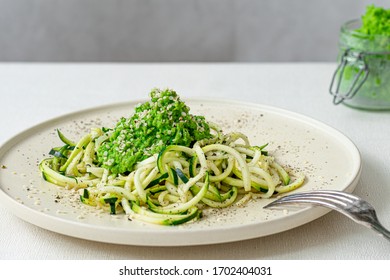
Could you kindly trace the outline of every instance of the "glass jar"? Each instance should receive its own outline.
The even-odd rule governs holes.
[[[330,93],[334,96],[333,101],[336,104],[342,103],[348,106],[361,109],[374,110],[390,110],[390,36],[368,35],[356,31],[361,25],[361,20],[357,19],[348,22],[342,25],[339,40],[339,45],[338,66],[333,76],[330,88]]]

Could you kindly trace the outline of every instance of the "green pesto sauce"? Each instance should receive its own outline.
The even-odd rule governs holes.
[[[150,94],[150,101],[144,103],[139,105],[135,108],[135,113],[129,118],[121,118],[112,132],[110,138],[99,147],[97,153],[99,162],[113,173],[117,174],[132,171],[136,163],[153,155],[160,152],[163,147],[170,145],[179,145],[190,146],[196,141],[211,137],[210,128],[208,124],[203,116],[197,116],[189,114],[190,108],[182,102],[176,92],[172,90],[165,90],[153,89]]]
[[[341,92],[348,92],[355,81],[357,81],[357,85],[361,84],[356,95],[351,99],[346,99],[344,103],[353,107],[364,109],[381,110],[390,108],[390,54],[387,53],[390,51],[390,9],[386,9],[372,5],[367,5],[365,14],[361,16],[361,27],[352,31],[352,33],[347,29],[341,32],[340,41],[342,48],[342,55],[346,49],[353,50],[352,54],[347,57],[348,62],[342,72],[343,81],[340,85]],[[363,61],[370,71],[365,81],[363,77],[367,70],[362,71]],[[360,54],[364,54],[362,59],[359,58]]]
[[[369,35],[379,35],[390,36],[390,9],[386,9],[379,7],[375,7],[374,5],[370,5],[366,7],[366,13],[362,17],[362,24],[361,28],[357,30],[358,32]]]

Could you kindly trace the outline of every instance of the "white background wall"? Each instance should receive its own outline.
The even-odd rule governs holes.
[[[373,3],[390,9],[390,0],[256,0],[89,0],[0,0],[0,61],[102,61],[125,62],[227,61],[250,62],[309,61],[334,61],[337,54],[337,42],[340,25],[347,20],[360,17],[364,13],[366,5]]]

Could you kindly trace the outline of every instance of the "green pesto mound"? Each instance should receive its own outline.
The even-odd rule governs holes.
[[[390,36],[390,9],[386,9],[379,7],[375,7],[374,5],[370,5],[366,7],[366,11],[362,18],[362,24],[361,28],[357,30],[358,32],[369,35],[379,35]]]
[[[103,143],[97,150],[98,159],[101,165],[116,174],[128,172],[132,171],[136,163],[153,155],[160,152],[165,146],[172,145],[176,145],[191,146],[194,142],[211,137],[210,128],[208,124],[203,116],[196,116],[189,113],[190,109],[179,97],[175,91],[154,89],[150,94],[150,100],[137,106],[133,115],[129,118],[121,118],[114,129],[108,133],[112,133],[108,140]]]

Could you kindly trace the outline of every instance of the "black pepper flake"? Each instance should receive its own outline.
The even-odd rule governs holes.
[[[1,169],[7,169],[7,166],[2,164],[1,167]]]

